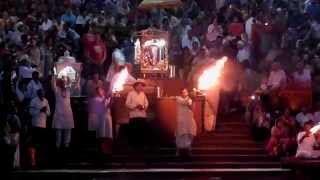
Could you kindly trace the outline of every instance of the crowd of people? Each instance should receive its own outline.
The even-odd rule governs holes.
[[[222,81],[222,111],[226,113],[231,112],[242,97],[257,93],[262,100],[254,106],[252,121],[257,130],[257,135],[271,136],[266,148],[270,155],[275,156],[292,152],[298,147],[297,157],[306,156],[304,145],[313,151],[319,136],[309,133],[310,124],[319,122],[319,108],[314,114],[308,110],[314,107],[306,107],[294,118],[293,113],[286,107],[276,110],[272,100],[281,90],[291,85],[304,89],[312,90],[315,98],[319,94],[320,88],[317,84],[320,80],[320,2],[316,0],[258,0],[224,0],[208,1],[184,0],[181,7],[166,9],[138,10],[139,1],[131,0],[38,0],[1,0],[0,5],[0,60],[1,79],[0,90],[1,116],[5,117],[1,122],[1,150],[5,149],[4,157],[9,157],[7,163],[19,168],[19,154],[27,154],[30,166],[36,166],[37,155],[42,153],[45,132],[50,128],[55,129],[56,139],[55,144],[57,149],[69,147],[72,140],[71,131],[74,127],[74,120],[70,100],[70,83],[68,79],[57,79],[54,69],[54,63],[67,52],[83,65],[81,76],[81,95],[87,95],[89,99],[89,130],[95,130],[102,146],[106,148],[113,138],[109,102],[114,76],[125,67],[132,73],[134,69],[134,46],[137,31],[148,28],[156,28],[170,32],[169,51],[169,62],[178,68],[177,77],[195,83],[202,69],[225,55],[228,59]],[[134,83],[135,90],[128,95],[126,105],[129,109],[131,130],[136,132],[142,129],[147,129],[145,121],[148,102],[143,92],[143,83]],[[195,132],[192,124],[187,132],[177,132],[177,148],[189,150]],[[182,113],[190,113],[191,100],[185,88],[178,100],[181,105]],[[130,137],[133,145],[139,145],[146,132],[141,132]],[[28,153],[20,153],[20,149]],[[303,132],[297,134],[303,127]],[[188,123],[193,124],[191,118]],[[314,98],[314,103],[319,99]]]

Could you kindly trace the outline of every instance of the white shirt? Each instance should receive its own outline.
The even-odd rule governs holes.
[[[206,35],[206,39],[211,42],[215,41],[216,40],[218,36],[222,36],[222,31],[223,31],[221,27],[221,26],[213,24],[210,24],[208,27],[207,33]]]
[[[198,38],[194,36],[190,39],[189,40],[189,36],[187,35],[185,36],[183,36],[181,43],[181,47],[183,48],[187,48],[191,51],[192,55],[195,55],[197,53],[197,49],[194,49],[193,47],[194,42],[198,48],[199,49],[201,45],[201,44]]]
[[[252,27],[254,19],[255,18],[251,17],[245,22],[245,31],[249,39],[249,42],[252,38]]]
[[[27,86],[27,94],[28,98],[34,99],[33,98],[37,97],[37,91],[41,89],[43,90],[43,87],[40,81],[37,83],[33,80],[31,80]]]
[[[315,141],[314,135],[311,134],[309,137],[305,137],[301,143],[299,145],[299,143],[301,139],[306,133],[307,132],[300,132],[297,137],[298,148],[297,150],[296,157],[303,158],[315,158],[319,157],[319,153],[316,153],[315,149],[314,151],[314,146],[316,143],[316,139]]]
[[[126,103],[127,108],[129,108],[129,117],[132,118],[145,118],[147,117],[146,110],[148,107],[148,100],[145,94],[146,93],[140,92],[142,93],[138,93],[134,90],[130,92],[129,92],[127,96]],[[136,108],[138,105],[142,105],[144,108],[144,110],[140,110]]]
[[[50,109],[48,101],[45,98],[41,101],[39,97],[35,97],[30,103],[30,113],[32,116],[32,126],[35,127],[46,128],[46,124],[47,116],[51,115],[50,114]],[[41,109],[44,107],[46,107],[46,112],[41,112]]]
[[[193,112],[190,106],[192,106],[192,102],[191,98],[187,97],[185,98],[180,96],[176,98],[177,104],[177,119],[176,136],[184,135],[186,134],[190,134],[194,136],[196,135],[196,129],[197,129],[195,121],[194,122]]]
[[[85,25],[86,24],[88,19],[85,17],[81,15],[78,15],[76,20],[76,24],[79,25]]]
[[[187,48],[191,49],[192,47],[192,40],[190,40],[188,35],[184,35],[182,38],[181,43],[181,47],[183,48]]]
[[[297,83],[297,84],[305,87],[305,86],[310,87],[311,85],[311,73],[310,69],[305,68],[301,74],[297,72],[294,72],[293,74],[294,82]]]
[[[309,120],[313,121],[314,119],[313,115],[310,113],[304,114],[306,113],[301,112],[296,115],[296,120],[299,124],[302,128],[303,127],[305,122],[309,121]]]
[[[53,24],[52,20],[48,19],[48,20],[43,22],[40,26],[40,29],[43,31],[47,31],[51,29],[53,25]]]
[[[287,79],[286,76],[285,72],[283,70],[280,70],[276,71],[271,71],[271,72],[268,79],[268,86],[270,86],[273,88],[271,89],[276,89],[281,87],[281,86],[285,85]]]
[[[237,59],[239,63],[241,63],[245,61],[245,60],[249,60],[250,58],[250,51],[249,47],[244,47],[240,49],[239,50],[237,54]]]
[[[190,30],[192,30],[192,27],[189,25],[187,25],[183,27],[182,34],[180,35],[184,36],[187,35]]]
[[[35,70],[31,67],[25,66],[20,66],[19,69],[19,75],[22,79],[27,78],[32,78],[32,74]]]

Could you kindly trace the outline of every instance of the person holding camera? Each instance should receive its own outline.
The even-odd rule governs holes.
[[[42,89],[37,90],[37,96],[31,100],[29,110],[32,117],[32,136],[32,146],[29,150],[29,154],[31,162],[31,166],[35,166],[39,161],[40,157],[44,157],[43,154],[43,145],[45,144],[46,140],[46,128],[47,118],[50,114],[50,109],[49,104],[47,100],[44,96],[44,93]]]

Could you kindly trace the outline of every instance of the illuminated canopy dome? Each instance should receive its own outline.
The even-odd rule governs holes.
[[[139,6],[140,9],[144,9],[161,8],[173,8],[181,5],[182,4],[181,0],[143,0]]]

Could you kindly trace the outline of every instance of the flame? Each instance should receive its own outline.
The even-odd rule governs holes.
[[[122,91],[124,89],[124,85],[126,82],[129,75],[129,73],[127,69],[128,68],[125,68],[119,72],[118,76],[115,80],[115,82],[113,86],[112,91],[113,93],[116,92]]]
[[[204,71],[201,75],[198,80],[198,89],[201,90],[208,90],[212,87],[218,84],[220,76],[221,76],[224,66],[227,60],[227,57],[224,57],[218,60],[217,60],[215,64],[205,70]]]

